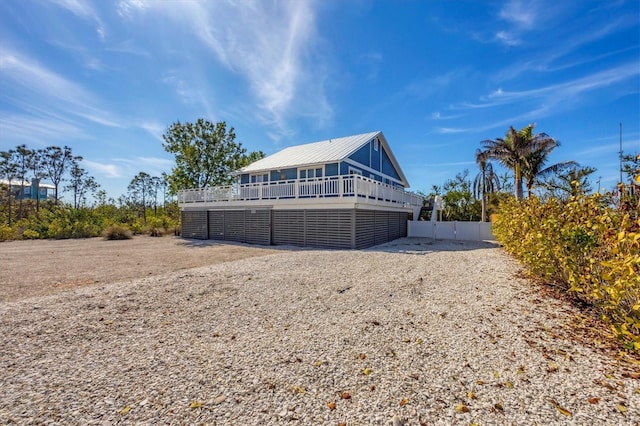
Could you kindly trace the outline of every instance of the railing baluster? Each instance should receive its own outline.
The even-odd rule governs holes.
[[[312,179],[283,181],[276,183],[272,182],[252,183],[219,187],[182,190],[178,192],[178,202],[182,204],[187,203],[205,203],[220,202],[231,203],[237,201],[289,198],[313,197],[317,198],[330,196],[362,198],[369,199],[373,203],[388,203],[401,204],[405,206],[421,206],[423,198],[417,195],[378,181],[358,175],[341,175],[343,176],[325,177]]]

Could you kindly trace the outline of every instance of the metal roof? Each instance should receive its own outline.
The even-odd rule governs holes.
[[[51,184],[41,182],[39,185],[40,188],[55,189],[55,186]],[[15,179],[11,181],[11,185],[15,187],[17,186],[21,186],[21,181],[16,179]],[[31,181],[26,181],[26,180],[22,182],[22,186],[27,187],[31,187]],[[9,180],[4,179],[0,179],[0,184],[4,185],[8,185],[9,184]]]
[[[240,172],[253,172],[266,170],[281,169],[307,165],[340,161],[353,153],[376,136],[381,134],[381,131],[368,133],[332,139],[289,147],[266,157],[240,169]]]
[[[250,173],[298,167],[307,165],[337,162],[344,160],[375,137],[380,141],[401,179],[405,187],[409,187],[409,183],[406,178],[381,131],[367,133],[332,139],[289,147],[266,157],[240,169],[237,173]]]

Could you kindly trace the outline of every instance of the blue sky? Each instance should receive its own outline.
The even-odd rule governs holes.
[[[640,4],[639,0],[527,1],[393,1],[389,0],[249,1],[24,0],[0,2],[0,151],[25,143],[32,148],[68,144],[110,196],[118,197],[139,170],[155,175],[170,170],[174,158],[162,149],[161,135],[174,121],[223,120],[236,129],[237,139],[249,150],[261,150],[269,154],[291,145],[379,130],[383,131],[414,190],[428,191],[466,168],[475,176],[474,154],[481,140],[503,137],[510,124],[517,128],[536,122],[536,129],[557,138],[563,145],[553,153],[552,161],[574,160],[598,169],[593,178],[609,189],[618,181],[619,122],[623,122],[623,149],[630,154],[640,152]]]

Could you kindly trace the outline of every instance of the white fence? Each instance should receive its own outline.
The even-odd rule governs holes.
[[[491,231],[491,223],[483,222],[448,222],[414,221],[409,221],[407,232],[409,237],[414,237],[473,241],[496,240]]]

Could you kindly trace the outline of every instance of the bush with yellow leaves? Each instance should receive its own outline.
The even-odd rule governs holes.
[[[503,202],[493,225],[494,234],[508,252],[525,264],[531,274],[566,289],[572,296],[597,308],[605,321],[609,322],[617,336],[628,350],[640,351],[640,211],[637,198],[623,196],[614,200],[608,195],[595,194],[575,196],[563,202],[553,198],[543,202],[534,197],[519,202],[514,199]],[[621,187],[620,194],[628,194],[625,188]]]

